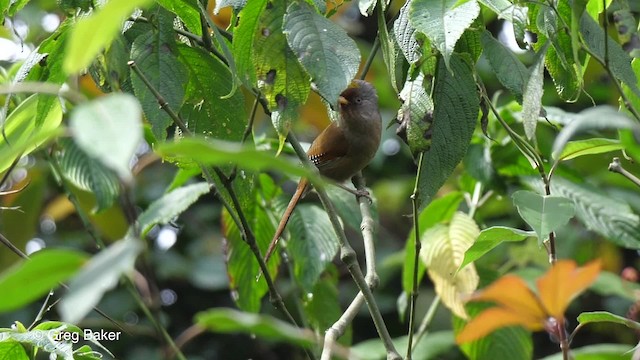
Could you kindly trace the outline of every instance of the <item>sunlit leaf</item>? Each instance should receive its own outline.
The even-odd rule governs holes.
[[[420,255],[427,269],[429,276],[434,283],[436,292],[441,296],[442,302],[458,316],[463,318],[467,317],[463,302],[478,286],[479,278],[473,265],[468,266],[461,271],[456,272],[463,260],[464,254],[479,234],[479,229],[473,220],[463,213],[457,212],[448,226],[440,225],[434,227],[424,235],[423,246]]]
[[[609,152],[614,151],[621,150],[625,147],[619,141],[605,138],[590,138],[590,139],[571,141],[566,144],[562,152],[558,157],[558,160],[568,160],[582,156]]]

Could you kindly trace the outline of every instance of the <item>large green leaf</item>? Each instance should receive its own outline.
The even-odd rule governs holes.
[[[187,71],[184,63],[178,60],[178,53],[173,23],[174,16],[161,8],[157,8],[154,15],[158,22],[157,26],[136,38],[133,42],[131,50],[131,58],[152,86],[163,98],[171,109],[177,112],[184,102],[185,90],[184,84],[188,82]],[[131,72],[131,80],[134,92],[141,104],[147,119],[151,123],[154,136],[161,141],[167,137],[166,130],[173,120],[159,105],[156,97],[144,82],[135,72]]]
[[[61,152],[59,158],[60,168],[63,176],[78,188],[90,192],[95,196],[97,205],[94,211],[99,212],[110,207],[118,197],[120,190],[120,185],[117,176],[109,169],[105,167],[102,163],[94,161],[70,139],[66,139],[61,142]]]
[[[602,193],[602,189],[597,189],[586,184],[577,184],[560,177],[554,177],[551,183],[551,193],[570,199],[574,202],[576,210],[576,216],[588,229],[600,234],[620,246],[633,249],[640,249],[640,217],[632,211],[629,205],[621,199],[615,199]],[[523,180],[533,188],[541,189],[542,183],[537,178],[529,177]]]
[[[481,38],[485,56],[498,79],[515,97],[518,102],[522,102],[522,98],[524,89],[524,85],[528,82],[529,73],[523,63],[517,58],[513,52],[500,42],[493,37],[488,31],[484,31]]]
[[[260,312],[261,300],[268,290],[266,282],[256,259],[250,248],[243,240],[237,226],[225,210],[222,217],[223,231],[227,244],[226,249],[226,262],[232,296],[237,306],[242,310],[255,313]],[[243,209],[249,225],[254,232],[256,243],[264,255],[275,229],[266,212],[262,207],[255,206],[250,209]],[[276,274],[279,261],[279,253],[275,252],[267,265],[272,276]]]
[[[565,146],[570,139],[577,134],[585,131],[611,129],[628,129],[639,130],[640,126],[623,113],[608,105],[601,105],[603,106],[592,107],[582,111],[567,125],[563,128],[554,141],[552,154],[555,159],[561,159],[560,155],[564,153]]]
[[[307,293],[311,291],[321,273],[325,270],[327,264],[331,262],[337,253],[339,248],[337,239],[326,212],[318,206],[302,204],[297,206],[287,226],[291,235],[290,239],[287,243],[287,250],[294,262],[294,275],[301,287],[303,292]]]
[[[263,8],[259,16],[258,25],[246,30],[248,31],[254,30],[252,51],[247,52],[245,40],[242,48],[243,56],[250,56],[254,65],[258,82],[258,87],[263,93],[268,103],[269,108],[272,112],[271,118],[274,126],[280,135],[285,135],[288,131],[292,121],[298,119],[298,107],[305,103],[309,93],[310,85],[309,77],[300,64],[296,56],[290,48],[282,30],[287,1],[278,1],[274,2],[261,2]]]
[[[583,156],[603,153],[625,149],[624,146],[619,141],[611,139],[601,138],[590,138],[590,139],[571,141],[567,143],[562,151],[558,156],[558,160],[564,161]]]
[[[100,51],[109,45],[119,34],[122,28],[123,21],[132,14],[135,9],[145,7],[151,3],[151,0],[111,0],[102,7],[87,17],[81,18],[73,29],[68,45],[66,53],[66,58],[63,66],[66,73],[71,74],[76,73],[88,66]],[[174,31],[172,26],[165,31]]]
[[[116,242],[92,257],[80,272],[71,279],[68,290],[58,305],[58,309],[64,322],[77,323],[99,302],[105,292],[116,286],[121,275],[129,275],[133,272],[135,261],[143,246],[140,240],[132,237],[127,237]]]
[[[444,63],[450,71],[457,74],[456,70],[450,63],[451,59],[456,43],[460,38],[464,32],[472,23],[480,13],[480,7],[476,0],[470,0],[462,2],[455,0],[416,0],[411,2],[409,14],[410,20],[415,29],[425,34],[442,55],[444,59]]]
[[[58,29],[45,40],[40,45],[37,50],[38,53],[46,56],[46,60],[37,62],[25,80],[28,81],[38,81],[61,85],[67,80],[67,75],[62,69],[66,54],[65,48],[71,29],[72,20],[68,19],[62,23]],[[55,111],[61,101],[57,96],[43,94],[39,96],[36,116],[35,121],[36,127],[41,126],[50,112]]]
[[[444,65],[444,61],[440,58],[435,79],[434,99],[434,120],[432,138],[432,145],[429,151],[424,154],[423,165],[421,171],[419,187],[419,202],[420,209],[425,207],[451,174],[457,165],[465,155],[476,125],[479,108],[479,100],[471,67],[459,55],[453,55],[450,60],[451,73]]]
[[[524,87],[522,106],[522,119],[526,136],[529,140],[534,139],[536,127],[542,106],[542,102],[544,78],[544,62],[547,46],[543,46],[538,52],[537,59],[531,68],[531,71]]]
[[[183,212],[201,196],[209,192],[210,189],[208,183],[197,183],[178,188],[166,194],[161,198],[156,200],[138,217],[138,221],[140,228],[141,235],[143,236],[150,230],[153,225],[161,223],[167,223]]]
[[[259,32],[261,16],[266,7],[266,0],[253,0],[239,12],[237,25],[234,29],[232,48],[236,64],[238,75],[242,81],[250,87],[256,86],[257,82],[256,75],[256,69],[253,62],[253,47],[254,41],[257,36],[265,36]],[[216,7],[221,3],[216,2]]]
[[[130,95],[114,93],[80,105],[75,108],[71,114],[70,128],[73,133],[76,144],[91,157],[100,161],[105,165],[115,171],[123,179],[127,181],[132,179],[130,163],[137,147],[142,139],[142,124],[141,120],[142,112],[137,99]]]
[[[4,123],[3,132],[4,135],[0,137],[0,174],[8,169],[17,157],[28,154],[60,132],[59,126],[62,119],[62,109],[59,102],[55,102],[54,105],[46,115],[40,127],[36,127],[35,122],[39,100],[42,95],[35,94],[31,96],[24,101],[9,114]]]
[[[355,43],[347,34],[344,29],[332,21],[317,13],[313,7],[305,2],[294,1],[289,5],[284,19],[283,30],[287,38],[288,43],[311,78],[321,96],[332,105],[337,104],[338,96],[349,84],[356,74],[360,63],[360,53]]]
[[[604,311],[597,311],[595,312],[584,312],[579,315],[577,319],[579,324],[583,325],[591,323],[595,323],[610,322],[623,325],[634,330],[640,330],[640,323],[627,318]]]
[[[400,10],[398,16],[393,25],[393,34],[398,45],[404,56],[409,63],[412,64],[418,61],[421,56],[421,48],[416,38],[416,29],[410,24],[410,6],[411,2],[409,1],[404,4]]]
[[[550,233],[565,225],[575,215],[575,208],[573,203],[568,198],[557,196],[540,195],[531,191],[521,190],[512,194],[514,204],[517,208],[520,215],[535,232],[540,242],[546,239]]]
[[[324,333],[328,329],[338,320],[343,313],[341,308],[339,292],[337,286],[338,276],[335,266],[331,266],[331,273],[322,277],[314,286],[311,292],[302,295],[304,310],[309,322],[309,326],[318,334]],[[349,326],[346,333],[338,339],[341,344],[348,346],[351,342],[351,331]]]
[[[200,13],[196,2],[197,0],[158,0],[158,3],[166,9],[178,15],[189,31],[195,34],[202,35],[202,29],[200,21]]]
[[[268,152],[245,147],[237,143],[214,140],[208,140],[197,137],[186,138],[176,142],[158,144],[156,150],[160,155],[167,156],[178,156],[183,157],[209,165],[223,165],[231,163],[236,164],[243,168],[258,171],[269,169],[278,170],[290,175],[309,178],[314,182],[322,181],[317,173],[300,166]]]
[[[186,94],[184,104],[180,111],[187,126],[194,134],[226,140],[240,140],[246,127],[247,117],[245,106],[245,100],[242,92],[236,91],[231,97],[226,97],[233,87],[233,80],[231,72],[219,59],[200,49],[179,44],[178,49],[179,55],[189,73],[188,82],[185,88]]]
[[[509,242],[522,241],[531,236],[535,235],[535,233],[507,227],[499,226],[495,226],[482,230],[473,244],[464,254],[464,259],[460,265],[458,271],[470,263],[478,259],[490,251],[497,246],[504,242]]]
[[[196,314],[195,321],[198,325],[210,331],[217,333],[244,333],[257,336],[274,341],[280,341],[303,347],[310,347],[317,342],[313,333],[306,329],[301,329],[277,319],[269,316],[242,312],[228,308],[218,308]]]
[[[86,261],[88,257],[83,253],[72,250],[54,249],[44,249],[33,254],[30,259],[22,262],[6,270],[0,274],[0,286],[3,296],[0,297],[0,312],[12,311],[25,306],[59,286],[59,283],[65,281],[76,273]]]

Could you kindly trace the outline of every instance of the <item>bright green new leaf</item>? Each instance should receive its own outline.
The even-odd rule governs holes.
[[[9,114],[4,123],[3,132],[4,136],[0,136],[0,174],[8,169],[18,156],[27,155],[62,131],[59,127],[62,119],[62,108],[57,100],[53,106],[45,117],[40,127],[36,127],[35,122],[37,111],[38,102],[41,95],[36,94],[31,96],[24,101]]]
[[[478,259],[503,242],[511,242],[522,241],[531,236],[535,236],[536,233],[507,227],[496,226],[482,230],[474,243],[465,253],[463,261],[457,271],[459,271],[470,263]]]
[[[121,275],[129,275],[134,269],[135,261],[143,246],[140,240],[132,237],[127,237],[116,242],[92,257],[84,267],[69,283],[68,291],[58,305],[58,309],[64,322],[76,323],[85,317],[94,306],[98,304],[104,293],[116,285]]]
[[[30,259],[19,263],[0,274],[0,287],[2,291],[0,298],[0,313],[18,309],[43,296],[73,275],[88,260],[86,254],[77,251],[58,249],[44,249],[33,254]]]
[[[130,167],[130,163],[137,147],[142,139],[142,110],[136,98],[127,94],[111,94],[78,106],[71,112],[70,127],[77,145],[91,157],[100,161],[108,167],[116,171],[122,180],[129,181],[132,177]]]
[[[131,15],[136,8],[143,8],[153,2],[150,0],[110,0],[104,6],[85,18],[80,19],[72,31],[71,36],[67,48],[67,57],[64,63],[64,69],[67,74],[73,74],[78,72],[87,67],[100,51],[109,46],[118,35],[122,29],[123,22]]]
[[[575,214],[575,207],[572,201],[564,197],[542,195],[529,191],[522,190],[514,192],[512,196],[514,204],[517,208],[519,213],[525,222],[530,225],[535,232],[540,242],[546,239],[550,233],[565,225]]]
[[[598,311],[594,312],[584,312],[579,315],[577,319],[580,327],[587,324],[592,323],[611,322],[623,325],[635,330],[640,330],[640,323],[627,318],[604,311]]]
[[[590,139],[571,141],[566,144],[562,152],[558,157],[558,160],[562,161],[571,159],[586,155],[592,155],[625,149],[624,146],[619,141],[611,139],[601,138],[590,138]]]

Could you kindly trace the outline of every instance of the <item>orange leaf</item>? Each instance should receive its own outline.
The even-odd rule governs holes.
[[[575,262],[571,260],[560,260],[544,275],[537,280],[538,293],[541,301],[549,315],[557,319],[563,319],[565,310],[572,300],[594,282],[600,271],[600,261],[596,260],[589,263],[582,267],[577,268]]]
[[[539,318],[531,316],[527,313],[514,312],[513,310],[498,307],[494,307],[486,310],[481,313],[467,324],[464,328],[456,337],[456,342],[460,344],[476,340],[483,337],[500,328],[509,326],[518,325],[524,326],[533,331],[542,330],[543,324]]]
[[[472,298],[473,301],[493,301],[514,312],[529,318],[537,318],[541,325],[547,317],[546,313],[542,307],[538,298],[521,278],[514,275],[506,275],[501,278],[490,285]]]

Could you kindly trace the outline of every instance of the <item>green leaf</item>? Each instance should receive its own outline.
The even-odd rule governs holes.
[[[294,275],[304,294],[310,292],[321,274],[336,255],[339,247],[336,235],[325,211],[316,205],[298,205],[291,217],[288,226],[291,237],[286,246],[287,250],[294,262]]]
[[[158,144],[156,148],[157,153],[163,156],[180,156],[188,158],[193,161],[201,162],[210,165],[225,165],[230,163],[235,164],[243,168],[258,171],[269,169],[281,171],[289,175],[308,178],[315,182],[322,182],[320,176],[315,172],[278,157],[271,153],[248,148],[236,143],[192,137],[193,138],[186,138],[176,142]]]
[[[114,93],[80,105],[72,111],[70,121],[70,128],[73,133],[76,144],[91,157],[102,162],[106,166],[114,170],[124,180],[129,182],[132,178],[130,162],[142,138],[142,112],[138,100],[129,94]]]
[[[0,299],[0,312],[5,312],[15,310],[25,306],[48,293],[49,291],[58,287],[60,283],[72,276],[87,261],[87,256],[83,253],[71,250],[53,249],[44,249],[33,254],[30,259],[19,263],[0,274],[0,285],[3,295]]]
[[[323,333],[333,325],[340,317],[343,313],[339,300],[340,298],[337,286],[337,271],[333,265],[331,274],[324,276],[315,284],[311,292],[306,294],[302,294],[304,311],[309,322],[309,326],[318,334]],[[346,334],[340,337],[339,342],[344,345],[350,345],[351,341],[351,331],[348,326]]]
[[[337,105],[339,94],[346,88],[357,73],[360,62],[360,54],[355,42],[346,34],[345,30],[334,22],[317,13],[313,7],[305,2],[295,2],[289,4],[284,20],[283,29],[289,45],[306,71],[311,77],[311,81],[315,84],[319,94],[328,102],[333,105]]]
[[[450,63],[452,54],[456,44],[464,32],[473,22],[480,13],[480,7],[476,0],[470,0],[462,2],[457,0],[416,0],[411,2],[409,14],[410,20],[414,27],[419,31],[425,34],[442,55],[446,66],[452,73],[457,73],[455,68]]]
[[[496,39],[486,30],[482,35],[481,39],[484,49],[484,53],[493,71],[502,85],[504,85],[515,97],[518,102],[522,103],[523,92],[529,77],[529,73],[523,63],[517,58],[513,52]]]
[[[190,32],[200,36],[202,35],[202,29],[200,21],[200,13],[196,1],[198,0],[158,0],[158,2],[161,6],[179,16],[182,21]],[[216,1],[218,4],[220,1]]]
[[[261,300],[268,290],[267,284],[256,259],[249,246],[242,238],[237,226],[227,211],[225,210],[222,217],[223,231],[226,241],[227,256],[226,260],[227,270],[232,297],[238,307],[242,310],[255,313],[260,312]],[[254,232],[255,239],[260,250],[264,254],[275,231],[274,227],[265,209],[255,205],[251,207],[242,207],[250,227]],[[272,278],[276,275],[279,263],[279,254],[276,250],[267,265]]]
[[[518,229],[500,226],[494,226],[481,231],[474,243],[464,254],[464,259],[457,271],[463,268],[468,264],[478,259],[490,251],[497,246],[504,242],[511,242],[522,241],[531,236],[535,236],[534,232],[525,231]]]
[[[62,174],[65,178],[77,187],[81,189],[92,193],[96,197],[97,206],[93,211],[98,213],[110,207],[118,197],[120,190],[120,185],[117,176],[109,169],[105,167],[102,163],[94,161],[70,139],[64,139],[60,141],[61,147],[61,152],[59,156],[59,163]]]
[[[132,44],[131,57],[137,67],[154,88],[158,92],[174,111],[178,111],[184,102],[185,90],[184,84],[188,82],[187,73],[184,63],[178,60],[178,53],[175,33],[173,29],[173,16],[160,7],[154,13],[158,21],[157,26],[136,38]],[[151,124],[154,136],[159,140],[163,140],[167,138],[166,129],[173,121],[169,115],[158,105],[158,99],[136,73],[131,71],[131,80],[135,95],[139,100],[146,117]]]
[[[0,341],[0,353],[8,359],[17,360],[27,360],[31,359],[27,354],[25,349],[22,344],[14,340],[4,339],[6,340]]]
[[[253,49],[250,55],[256,70],[256,74],[258,82],[258,87],[263,93],[268,104],[268,108],[272,111],[271,119],[277,132],[282,136],[286,135],[292,122],[298,119],[298,108],[306,102],[309,93],[310,85],[309,77],[298,61],[296,56],[288,45],[285,35],[282,31],[286,2],[282,1],[262,3],[264,8],[260,14],[259,24],[255,29],[256,33],[253,42]]]
[[[398,16],[393,25],[393,34],[398,45],[404,56],[409,63],[409,64],[413,64],[420,59],[422,50],[416,38],[416,29],[411,25],[409,15],[410,17],[410,6],[411,2],[405,2],[405,3],[400,10]],[[428,46],[423,48],[428,49]]]
[[[417,343],[412,355],[412,359],[417,360],[435,360],[443,358],[446,355],[455,347],[455,342],[452,331],[434,331],[425,336],[421,341]],[[360,342],[349,349],[353,352],[357,359],[364,360],[382,360],[387,359],[387,353],[383,343],[380,339],[376,338]],[[406,349],[408,345],[408,336],[401,337],[392,339],[396,349]]]
[[[406,139],[413,154],[417,154],[430,149],[432,136],[434,119],[434,105],[430,95],[426,92],[424,83],[425,77],[421,72],[413,79],[407,79],[402,90],[399,95],[402,105],[398,111],[397,118],[401,123],[401,128],[405,128]]]
[[[299,328],[272,317],[264,315],[252,314],[226,308],[218,308],[196,314],[195,321],[198,325],[210,331],[217,333],[243,333],[256,336],[273,341],[285,342],[298,346],[309,348],[317,342],[314,336],[309,330]]]
[[[565,225],[575,215],[575,208],[573,203],[568,198],[557,196],[540,195],[531,191],[521,190],[512,194],[514,204],[517,208],[520,215],[535,232],[540,242],[546,239],[550,233]]]
[[[559,195],[572,200],[575,205],[577,218],[589,229],[607,238],[617,245],[632,249],[640,249],[640,217],[632,211],[629,205],[620,199],[614,199],[602,193],[602,189],[597,189],[586,184],[576,184],[560,177],[555,177],[551,183],[551,193]],[[530,187],[540,189],[543,183],[535,178],[525,178],[524,180]]]
[[[70,19],[66,19],[51,35],[38,46],[37,53],[41,54],[47,58],[43,61],[39,61],[33,64],[33,67],[26,78],[25,81],[38,81],[61,85],[69,78],[63,70],[63,63],[66,56],[65,47],[71,31],[71,24],[74,22]],[[56,108],[60,106],[61,99],[57,96],[41,94],[38,98],[38,106],[35,120],[36,128],[41,126],[51,111],[57,111]]]
[[[446,222],[450,220],[464,198],[462,193],[454,191],[447,194],[442,197],[435,200],[428,205],[420,214],[418,219],[420,227],[420,238],[424,240],[426,231],[433,227],[435,224]],[[403,290],[408,293],[412,292],[413,286],[413,275],[415,252],[415,234],[413,227],[405,242],[405,256],[402,275]],[[419,283],[424,273],[424,264],[419,260],[418,279]]]
[[[531,141],[535,136],[536,127],[542,106],[543,87],[544,77],[544,61],[547,48],[546,44],[538,52],[536,61],[532,67],[524,88],[522,104],[522,119],[526,136]]]
[[[623,113],[608,105],[603,105],[586,109],[579,113],[577,117],[562,129],[555,139],[553,146],[552,155],[555,160],[560,160],[560,154],[564,153],[564,149],[568,141],[577,134],[585,131],[611,129],[630,129],[639,130],[640,126]]]
[[[136,8],[142,8],[147,6],[153,2],[150,0],[111,0],[102,7],[90,15],[80,19],[72,31],[67,48],[65,61],[63,67],[67,74],[74,74],[87,67],[100,51],[109,46],[112,41],[120,34],[124,20],[129,17]]]
[[[236,63],[236,67],[240,78],[248,87],[257,86],[256,71],[253,62],[253,44],[260,31],[260,21],[262,14],[266,7],[266,0],[253,0],[246,5],[238,14],[237,26],[234,28],[233,37],[232,49]],[[216,1],[216,10],[220,3]]]
[[[478,2],[490,9],[497,14],[499,18],[504,19],[512,23],[517,22],[519,17],[521,13],[526,13],[527,9],[528,10],[526,6],[512,4],[512,2],[508,0],[478,0]]]
[[[193,184],[184,186],[176,189],[156,200],[138,217],[138,221],[140,228],[141,236],[145,236],[150,229],[156,224],[167,223],[182,213],[191,205],[197,201],[199,197],[209,192],[211,187],[205,182]]]
[[[121,275],[129,275],[134,269],[134,263],[143,246],[141,240],[131,237],[127,237],[116,242],[92,257],[80,272],[71,279],[68,290],[58,305],[58,309],[64,322],[77,323],[100,301],[104,293],[116,285]]]
[[[7,117],[2,128],[4,136],[0,136],[0,174],[8,169],[15,160],[20,156],[27,155],[46,142],[60,133],[59,127],[62,120],[62,109],[59,102],[56,102],[52,109],[48,112],[40,127],[36,127],[35,122],[40,95],[35,94],[31,96],[17,106]]]
[[[562,152],[558,157],[558,161],[564,161],[586,155],[592,155],[625,149],[624,146],[619,141],[611,139],[601,138],[590,138],[590,139],[571,141],[566,144]]]
[[[624,280],[617,274],[605,271],[601,271],[596,280],[589,289],[602,296],[617,296],[632,301],[636,300],[635,294],[640,290],[640,284]]]
[[[605,54],[608,54],[608,64],[616,79],[628,86],[635,96],[640,97],[640,89],[638,86],[638,79],[631,66],[631,59],[629,56],[616,41],[607,35],[605,41],[605,32],[595,20],[585,12],[581,19],[580,31],[587,46],[604,63]],[[606,40],[608,47],[605,47]]]
[[[233,78],[231,72],[220,60],[202,49],[179,44],[177,49],[181,60],[188,71],[188,81],[185,88],[185,100],[180,112],[187,126],[194,134],[226,140],[241,140],[247,123],[247,116],[245,106],[245,99],[242,92],[236,91],[231,97],[226,97],[231,91],[233,87]]]
[[[474,78],[471,68],[459,55],[453,55],[450,60],[451,73],[445,68],[443,60],[439,60],[435,81],[434,96],[434,122],[432,136],[432,145],[430,150],[424,154],[419,186],[419,205],[420,209],[425,207],[451,174],[460,161],[464,158],[476,125],[479,108],[479,101]]]
[[[395,39],[394,31],[395,27],[390,30],[387,30],[385,14],[383,11],[379,11],[376,16],[378,23],[378,36],[380,40],[380,47],[382,51],[384,61],[387,67],[390,79],[389,79],[395,91],[397,92],[402,82],[404,70],[404,57]],[[401,10],[407,8],[408,3],[406,3]],[[405,19],[408,23],[408,19],[405,15]]]
[[[591,323],[610,322],[623,325],[631,329],[636,330],[640,330],[640,323],[634,321],[627,318],[604,311],[598,311],[594,312],[584,312],[580,314],[577,318],[579,325],[585,325]]]

